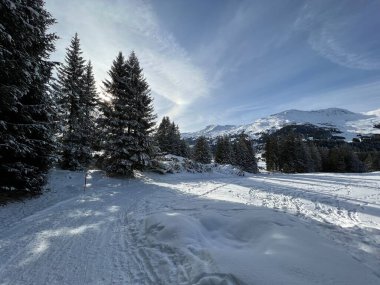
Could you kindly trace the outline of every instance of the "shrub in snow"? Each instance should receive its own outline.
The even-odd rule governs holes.
[[[171,155],[164,155],[166,156],[161,156],[152,161],[152,170],[159,173],[163,174],[168,173],[180,173],[184,172],[195,173],[201,173],[214,172],[226,174],[231,174],[235,175],[244,176],[244,171],[231,165],[221,165],[214,163],[204,164],[185,158],[179,156]]]

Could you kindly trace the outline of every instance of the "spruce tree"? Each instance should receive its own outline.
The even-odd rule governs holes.
[[[217,140],[215,150],[215,162],[221,164],[232,164],[233,162],[232,146],[230,142],[230,138],[226,136],[222,136],[217,138]]]
[[[279,142],[277,137],[272,135],[270,135],[265,138],[265,145],[264,149],[265,153],[266,169],[269,171],[278,171],[279,169],[279,156],[280,158],[279,151]]]
[[[189,148],[186,141],[182,140],[181,137],[178,125],[170,121],[169,117],[163,117],[163,118],[156,132],[155,137],[159,147],[162,152],[176,155],[185,157],[189,157]]]
[[[85,73],[86,69],[80,46],[80,41],[77,34],[71,40],[71,45],[67,48],[67,53],[65,59],[65,63],[61,65],[58,71],[58,78],[60,93],[60,102],[62,113],[61,121],[63,125],[62,144],[62,157],[60,163],[62,168],[66,169],[75,170],[84,168],[88,162],[91,154],[87,146],[88,144],[86,134],[83,130],[85,121],[84,117],[86,112],[84,105],[87,98],[85,98]]]
[[[180,156],[187,158],[189,158],[191,155],[191,150],[187,142],[183,139],[181,139],[180,142]]]
[[[310,151],[311,159],[313,164],[313,168],[308,172],[318,172],[322,171],[323,167],[322,157],[320,152],[314,143],[311,143],[310,147]]]
[[[80,124],[82,128],[81,139],[81,146],[84,154],[83,159],[81,162],[83,166],[88,166],[91,160],[91,155],[96,139],[96,131],[95,127],[96,123],[96,109],[99,103],[98,100],[98,96],[96,88],[96,83],[94,78],[93,69],[91,62],[89,60],[86,66],[83,81],[83,92],[80,98],[80,106],[82,111],[80,119],[81,119]]]
[[[204,136],[200,136],[196,141],[193,151],[193,157],[194,161],[205,164],[211,163],[211,153],[209,145],[206,138]]]
[[[103,138],[104,158],[105,170],[110,175],[133,176],[133,172],[130,149],[133,142],[132,131],[130,125],[130,118],[133,111],[132,100],[128,97],[127,88],[128,74],[126,68],[126,64],[125,59],[121,52],[113,62],[113,65],[108,73],[110,78],[109,80],[104,81],[105,90],[111,98],[110,104],[104,104],[103,109],[105,132]]]
[[[133,52],[132,52],[127,62],[120,51],[109,72],[110,79],[103,82],[106,90],[112,101],[108,104],[103,104],[103,124],[105,133],[103,137],[104,161],[104,167],[108,175],[126,176],[133,177],[133,169],[141,169],[150,163],[151,135],[155,116],[153,112],[152,99],[150,95],[149,87],[143,75],[137,58]]]
[[[55,21],[44,7],[44,1],[40,0],[32,1],[21,0],[11,1],[0,0],[1,21],[0,30],[0,146],[0,191],[9,193],[22,192],[36,193],[40,192],[45,181],[45,175],[50,166],[54,146],[53,133],[55,117],[52,98],[49,96],[48,85],[54,63],[49,60],[49,55],[54,49],[54,42],[57,38],[55,34],[46,32]]]
[[[181,145],[181,140],[180,135],[179,128],[173,121],[169,129],[169,134],[170,150],[171,150],[170,152],[175,155],[181,155],[181,148],[180,143]]]
[[[247,135],[243,134],[241,134],[238,139],[235,143],[234,149],[235,155],[235,164],[241,168],[244,171],[252,173],[257,173],[258,171],[257,163],[254,150],[252,144]]]
[[[155,138],[161,151],[165,153],[169,153],[171,151],[170,138],[170,133],[171,123],[169,117],[165,116],[162,119],[161,123],[159,125],[155,135]]]
[[[132,165],[133,169],[137,169],[141,170],[151,163],[152,152],[151,152],[153,140],[152,134],[154,129],[156,116],[154,113],[153,103],[153,99],[151,96],[149,86],[143,74],[143,70],[140,66],[138,59],[134,52],[132,51],[126,63],[126,65],[128,76],[127,92],[133,106],[132,111],[134,112],[130,114],[130,130],[134,137],[134,149],[129,150],[132,154],[131,159],[134,161]]]

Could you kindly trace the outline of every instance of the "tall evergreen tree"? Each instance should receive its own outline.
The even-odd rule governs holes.
[[[40,191],[45,181],[45,173],[49,169],[54,148],[53,137],[53,121],[55,116],[52,99],[49,95],[48,84],[54,63],[49,60],[49,55],[54,49],[54,42],[57,38],[55,34],[46,32],[55,21],[46,10],[42,0],[31,1],[21,0],[10,1],[0,0],[1,21],[0,30],[0,146],[0,191],[28,192],[35,193]]]
[[[79,37],[75,34],[67,51],[64,64],[62,64],[58,71],[58,79],[60,91],[60,103],[62,112],[61,120],[63,124],[62,145],[62,156],[60,164],[62,168],[74,170],[81,169],[86,166],[90,158],[91,154],[87,146],[88,144],[86,134],[83,130],[83,125],[86,111],[84,107],[88,99],[85,94],[85,74],[86,70],[85,61],[82,56]]]
[[[211,159],[212,159],[210,147],[205,137],[201,136],[196,141],[193,151],[193,159],[197,162],[203,163],[206,164],[211,163]]]
[[[150,165],[152,156],[151,149],[153,139],[152,134],[154,129],[156,116],[154,113],[153,103],[153,99],[151,96],[149,86],[143,74],[143,70],[141,67],[136,54],[132,51],[126,63],[128,78],[127,91],[134,107],[130,119],[130,128],[135,139],[134,145],[135,143],[134,149],[131,149],[132,155],[131,159],[134,160],[133,169],[137,169],[141,170],[146,166]]]
[[[131,99],[126,91],[127,87],[128,71],[127,73],[125,59],[121,52],[113,62],[113,65],[108,73],[110,78],[109,80],[104,81],[105,90],[111,98],[110,104],[103,104],[103,109],[105,133],[103,137],[104,158],[105,170],[110,175],[116,175],[133,176],[133,171],[130,150],[133,138],[132,139],[130,124],[130,116],[133,112],[131,103]]]
[[[96,132],[95,128],[96,122],[96,109],[99,104],[98,96],[96,88],[96,83],[94,78],[93,69],[91,62],[89,60],[86,66],[83,81],[83,92],[80,98],[80,106],[82,110],[81,116],[81,120],[80,124],[82,128],[81,139],[81,144],[84,154],[86,154],[81,162],[83,166],[89,165],[91,158],[91,154],[94,147],[94,143],[96,140]]]
[[[109,175],[119,175],[133,177],[133,169],[141,169],[150,163],[151,134],[154,123],[155,116],[153,112],[152,99],[150,95],[149,87],[143,75],[137,58],[133,52],[132,52],[127,62],[120,51],[109,72],[110,79],[104,82],[106,92],[111,96],[111,103],[103,105],[105,132],[104,139],[106,143],[103,144],[104,151],[105,169]]]

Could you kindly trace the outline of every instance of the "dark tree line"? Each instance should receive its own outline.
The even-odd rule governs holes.
[[[275,133],[266,137],[265,142],[265,158],[268,171],[280,171],[288,173],[323,172],[360,172],[371,171],[380,169],[380,152],[376,150],[366,151],[362,151],[354,144],[350,144],[343,141],[308,140],[303,136],[290,131],[288,134]]]
[[[226,136],[218,137],[216,143],[214,153],[212,152],[208,142],[206,138],[201,136],[197,139],[194,147],[192,156],[195,161],[203,163],[211,163],[213,155],[215,163],[224,164],[230,164],[238,167],[247,172],[256,173],[258,172],[257,161],[256,162],[255,152],[251,141],[248,136],[242,134],[233,141],[230,137]]]
[[[257,162],[254,149],[252,140],[245,134],[242,134],[235,138],[233,142],[230,137],[226,136],[222,136],[217,138],[215,149],[215,162],[222,164],[229,164],[234,165],[239,167],[243,170],[247,172],[256,173],[258,172]]]
[[[154,137],[160,152],[166,154],[172,154],[184,157],[191,158],[198,163],[208,164],[212,162],[213,156],[215,162],[221,164],[229,164],[240,167],[242,170],[253,173],[257,173],[258,171],[257,163],[252,142],[247,135],[242,134],[233,141],[230,137],[226,136],[218,137],[214,152],[212,149],[206,137],[201,136],[196,139],[194,145],[191,149],[186,141],[182,139],[178,127],[175,123],[170,121],[169,117],[163,117]]]

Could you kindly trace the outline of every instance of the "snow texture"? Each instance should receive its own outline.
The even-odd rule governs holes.
[[[0,208],[0,284],[254,284],[380,284],[380,173],[352,174],[260,174],[241,177],[219,172],[197,173],[180,173],[171,175],[139,174],[133,180],[109,178],[98,171],[89,171],[86,190],[83,191],[84,173],[55,170],[50,173],[49,190],[41,197],[20,203],[12,203]]]
[[[256,120],[251,124],[238,126],[228,125],[224,126],[212,125],[208,126],[204,129],[197,132],[181,134],[185,138],[195,138],[200,136],[204,136],[213,138],[224,135],[235,135],[243,132],[249,135],[253,138],[258,138],[262,133],[279,129],[286,125],[293,124],[312,124],[317,126],[337,129],[342,133],[337,135],[347,138],[345,139],[350,141],[359,134],[363,135],[374,134],[380,134],[380,129],[376,129],[372,126],[380,122],[380,109],[362,114],[349,111],[344,109],[333,108],[311,111],[289,110],[263,118]]]

